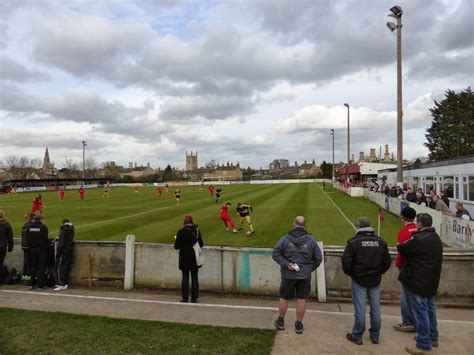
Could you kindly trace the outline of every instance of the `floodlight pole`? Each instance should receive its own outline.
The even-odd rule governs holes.
[[[87,142],[86,141],[82,141],[83,153],[83,175],[82,173],[83,181],[85,178],[85,148],[87,144]],[[84,181],[82,182],[84,183]]]
[[[401,33],[402,29],[401,14],[397,18],[397,182],[401,187],[403,184],[403,120],[402,97],[402,60]]]
[[[350,107],[348,103],[344,103],[344,107],[345,105],[347,108],[347,167],[346,171],[347,181],[349,184],[349,176],[350,156]]]
[[[397,185],[403,185],[403,121],[402,98],[402,52],[401,37],[402,23],[401,19],[403,14],[403,9],[399,6],[393,6],[390,10],[391,14],[387,16],[397,19],[397,23],[389,22],[386,24],[390,31],[397,30]]]
[[[334,142],[335,138],[335,130],[331,128],[330,133],[332,136],[332,179],[334,182],[335,178],[335,146]]]

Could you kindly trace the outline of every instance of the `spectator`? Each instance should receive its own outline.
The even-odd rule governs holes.
[[[26,245],[30,250],[31,274],[31,279],[29,283],[30,289],[33,289],[35,285],[38,291],[42,291],[46,289],[48,285],[45,285],[45,275],[46,259],[49,247],[48,234],[49,234],[47,226],[42,223],[43,218],[41,214],[36,214],[33,218],[33,222],[25,229]]]
[[[441,192],[440,190],[440,197],[441,199],[447,206],[449,209],[450,201],[446,194],[446,191],[442,190]]]
[[[416,194],[413,190],[412,187],[408,187],[407,189],[406,200],[410,202],[416,203]]]
[[[31,281],[30,249],[27,245],[26,236],[26,231],[27,229],[31,224],[33,220],[34,215],[35,214],[30,212],[25,215],[25,223],[22,228],[22,234],[21,243],[24,257],[23,262],[23,267],[22,280],[27,281]]]
[[[433,347],[438,347],[438,335],[436,315],[436,309],[434,300],[439,284],[441,272],[443,252],[442,242],[432,225],[432,217],[426,213],[422,213],[416,216],[416,223],[418,231],[414,233],[412,237],[402,244],[397,245],[398,252],[406,259],[399,276],[399,280],[406,289],[415,321],[417,334],[416,339],[416,347],[406,347],[406,351],[413,354],[421,354],[426,351],[430,352]]]
[[[416,193],[416,198],[415,203],[418,205],[427,206],[427,202],[425,197],[423,193],[423,192],[418,190]]]
[[[371,341],[374,345],[379,343],[379,338],[381,325],[380,304],[380,288],[381,276],[390,268],[391,260],[386,242],[380,237],[375,235],[373,228],[370,225],[370,221],[364,217],[360,217],[357,222],[357,231],[355,236],[348,240],[342,258],[343,272],[352,278],[352,297],[355,310],[355,321],[353,326],[352,333],[346,333],[346,339],[358,345],[362,345],[362,337],[365,331],[365,311],[367,297],[370,305],[370,327],[369,332]]]
[[[69,283],[69,275],[70,267],[72,259],[74,238],[74,227],[69,219],[64,219],[60,228],[60,233],[58,239],[58,241],[55,258],[55,268],[56,286],[53,291],[58,291],[67,290]]]
[[[431,208],[432,209],[436,209],[436,203],[430,195],[428,196],[426,196],[426,201],[427,207]]]
[[[455,216],[459,218],[466,218],[462,216],[468,216],[468,220],[472,220],[472,218],[468,210],[464,208],[463,204],[461,201],[457,201],[455,205],[456,211]]]
[[[402,284],[401,298],[400,301],[402,323],[393,326],[395,330],[405,332],[413,332],[415,328],[414,318],[412,314],[410,304],[406,290]],[[413,208],[407,207],[401,211],[400,218],[404,224],[404,227],[399,231],[397,239],[397,244],[401,244],[412,237],[412,233],[417,231],[416,224],[413,223],[416,216],[416,212]],[[405,262],[405,258],[398,253],[396,254],[396,266],[400,272]]]
[[[174,245],[174,249],[179,250],[179,268],[182,272],[182,297],[181,302],[187,303],[189,299],[189,276],[191,273],[191,302],[197,303],[199,295],[199,290],[198,271],[201,266],[197,265],[195,252],[193,247],[195,243],[199,243],[200,248],[204,245],[201,233],[197,225],[194,224],[192,216],[188,214],[184,216],[183,228],[178,231]]]
[[[454,216],[454,214],[437,194],[434,198],[435,208],[436,210],[449,215]]]
[[[7,252],[12,252],[14,247],[13,240],[13,232],[10,223],[6,220],[4,211],[0,210],[0,267],[1,265],[0,272],[0,285],[2,284],[4,276],[5,277],[7,276],[3,274],[4,267],[3,266],[5,257]]]
[[[272,257],[281,266],[281,281],[279,293],[279,315],[275,322],[276,329],[281,330],[285,329],[284,318],[286,314],[288,306],[288,301],[296,297],[296,313],[295,332],[300,335],[303,331],[303,320],[306,309],[306,299],[309,295],[311,287],[311,274],[320,264],[322,260],[321,252],[318,245],[311,235],[305,228],[305,218],[301,216],[297,216],[294,220],[292,229],[279,240],[273,251]]]

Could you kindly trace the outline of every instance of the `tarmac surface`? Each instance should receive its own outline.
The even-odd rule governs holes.
[[[0,287],[0,307],[106,316],[120,318],[166,321],[220,326],[274,329],[274,321],[277,316],[277,298],[255,298],[209,294],[203,294],[197,304],[179,302],[180,297],[177,292],[162,291],[152,292],[137,290],[128,292],[117,290],[91,289],[71,289],[57,293],[49,289],[42,292],[30,291],[24,285],[4,286]],[[366,331],[361,347],[345,340],[345,334],[351,330],[353,322],[353,305],[345,303],[326,303],[308,302],[308,309],[304,319],[304,334],[298,335],[294,333],[295,304],[291,302],[286,319],[286,330],[277,332],[272,354],[405,354],[405,345],[414,346],[414,333],[401,333],[394,330],[392,325],[400,322],[399,307],[393,306],[382,306],[382,326],[380,344],[374,345],[370,341]],[[474,309],[438,309],[438,326],[440,334],[440,348],[434,349],[433,354],[474,354]]]

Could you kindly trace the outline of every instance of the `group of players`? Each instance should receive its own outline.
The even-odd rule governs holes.
[[[243,204],[239,202],[236,207],[236,213],[240,219],[240,226],[239,230],[243,230],[244,223],[247,223],[249,227],[249,231],[245,232],[247,236],[252,236],[254,233],[254,228],[250,218],[250,214],[253,210],[252,206],[248,204]],[[233,233],[237,233],[238,231],[233,220],[232,219],[229,214],[229,208],[232,206],[231,202],[228,202],[220,207],[220,219],[223,221],[226,231],[229,231],[229,225]],[[44,207],[41,194],[37,194],[32,201],[32,213],[36,213],[43,214]],[[217,189],[211,184],[208,188],[209,195],[214,199],[216,204],[219,204],[222,194],[222,190],[219,186]],[[165,188],[168,192],[168,185],[167,183],[163,186],[159,185],[156,190],[158,198],[161,198]],[[109,198],[110,187],[108,183],[104,185],[102,198]],[[179,206],[182,193],[178,187],[174,193],[177,206]],[[61,187],[59,190],[59,200],[64,201],[66,187]],[[78,191],[81,200],[84,200],[85,196],[85,188],[81,185]],[[138,196],[139,186],[134,186],[134,194]],[[199,190],[203,192],[204,183],[201,183]]]

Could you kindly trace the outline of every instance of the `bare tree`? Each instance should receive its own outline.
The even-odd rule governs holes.
[[[60,170],[62,174],[63,174],[65,178],[79,178],[83,175],[81,175],[81,171],[79,169],[79,164],[71,159],[67,158],[66,158],[63,163],[64,168]]]
[[[31,178],[33,173],[41,167],[41,161],[38,159],[31,159],[25,156],[20,157],[15,155],[10,155],[1,160],[1,165],[11,180],[12,179],[26,179]]]
[[[214,159],[209,162],[205,164],[205,168],[210,169],[215,169],[216,165],[216,163]]]
[[[96,174],[98,169],[98,164],[96,160],[94,158],[90,157],[85,160],[86,175],[88,178],[92,178],[95,177]]]

